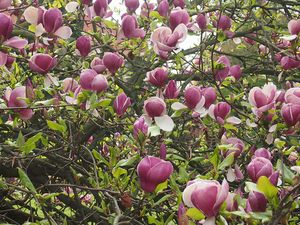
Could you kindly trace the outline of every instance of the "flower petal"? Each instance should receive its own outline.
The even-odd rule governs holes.
[[[242,121],[238,118],[234,116],[228,118],[227,117],[226,122],[233,124],[240,124],[241,122]]]
[[[163,130],[168,132],[173,130],[173,129],[175,125],[172,119],[168,115],[164,115],[159,117],[154,117],[154,119],[158,127],[159,127]]]
[[[179,102],[176,102],[172,104],[171,107],[173,110],[178,111],[176,110],[186,109],[187,107],[183,104]]]
[[[63,26],[59,28],[54,34],[63,39],[67,39],[71,37],[72,33],[72,31],[70,27],[66,26]]]
[[[31,6],[27,8],[26,9],[23,14],[24,17],[27,22],[34,25],[37,25],[38,21],[38,10],[39,12],[38,8],[36,8],[32,6]]]
[[[6,64],[7,60],[7,54],[0,51],[0,66],[2,66]]]
[[[74,1],[70,2],[65,6],[66,11],[70,13],[75,12],[77,9],[79,5],[79,3]]]
[[[2,44],[9,46],[10,47],[11,47],[19,49],[23,49],[28,43],[28,41],[24,39],[22,39],[18,37],[13,37],[9,39]]]

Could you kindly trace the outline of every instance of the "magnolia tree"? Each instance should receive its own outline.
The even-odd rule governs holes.
[[[300,168],[300,137],[300,2],[296,0],[283,1],[279,0],[169,0],[153,1],[81,0],[74,1],[60,0],[0,0],[0,63],[1,67],[0,134],[0,221],[6,224],[175,224],[183,225],[248,224],[299,224]]]

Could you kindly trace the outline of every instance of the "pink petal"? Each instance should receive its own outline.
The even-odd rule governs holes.
[[[23,17],[24,15],[26,21],[31,24],[36,25],[37,25],[39,16],[39,12],[38,8],[36,8],[32,6],[31,6],[27,8],[26,8],[23,14]]]
[[[24,39],[22,39],[18,37],[13,37],[11,38],[3,43],[5,44],[3,45],[7,45],[7,46],[19,49],[23,49],[28,43],[28,41]]]
[[[59,28],[58,29],[54,34],[63,39],[67,39],[71,37],[72,33],[72,31],[70,27],[67,26],[63,26]]]
[[[7,60],[7,54],[0,51],[0,66],[2,66],[6,64]]]
[[[214,210],[213,210],[218,192],[218,187],[216,186],[212,186],[211,184],[211,186],[200,188],[202,187],[200,187],[193,191],[192,195],[191,196],[191,200],[194,206],[198,209],[202,211],[207,217],[214,216],[215,214]]]

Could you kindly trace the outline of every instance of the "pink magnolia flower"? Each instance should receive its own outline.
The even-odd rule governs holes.
[[[232,153],[234,153],[234,157],[237,158],[243,151],[245,147],[243,141],[238,138],[234,137],[227,138],[226,135],[223,135],[222,139],[222,143],[228,145],[232,146],[227,149],[222,151],[222,155],[225,157],[226,157]]]
[[[130,38],[143,38],[145,35],[146,34],[144,30],[138,28],[138,24],[135,16],[127,15],[123,17],[121,27],[122,25],[122,30],[125,37]]]
[[[185,5],[185,0],[174,0],[173,3],[175,7],[179,7],[183,9]]]
[[[235,193],[234,193],[229,192],[227,197],[226,200],[226,210],[229,211],[236,211],[238,208],[238,203],[235,198],[236,198],[237,194]]]
[[[216,74],[216,76],[215,74],[217,80],[219,81],[223,81],[229,74],[230,70],[230,61],[228,57],[226,56],[220,56],[218,60],[217,59],[217,63],[221,65],[222,67],[221,69],[217,69]]]
[[[108,6],[108,1],[106,0],[96,0],[94,3],[93,7],[95,14],[96,15],[100,17],[104,17],[106,15]]]
[[[90,67],[98,73],[98,74],[104,72],[106,69],[105,65],[103,64],[103,60],[98,57],[95,57],[92,61],[90,65]]]
[[[293,126],[297,124],[300,120],[300,104],[299,104],[287,103],[289,104],[284,104],[281,109],[281,115],[283,118],[285,122],[288,126]]]
[[[170,80],[166,86],[164,92],[164,97],[167,99],[173,99],[177,98],[179,94],[179,90],[176,85],[176,81],[174,80]]]
[[[205,30],[206,29],[209,22],[209,19],[207,15],[208,14],[200,13],[197,16],[196,21],[198,25],[201,30]]]
[[[167,161],[165,161],[159,158],[151,156],[147,156],[141,160],[137,167],[137,173],[140,181],[141,187],[144,191],[149,192],[153,192],[159,184],[165,182],[170,176],[173,172],[173,167],[171,163]]]
[[[202,180],[198,179],[188,183],[187,186],[183,192],[182,196],[183,198],[183,202],[189,207],[193,207],[199,209],[208,219],[215,220],[215,216],[217,215],[219,211],[221,206],[226,199],[228,195],[229,191],[229,186],[226,180],[224,179],[221,185],[218,181],[212,180]]]
[[[197,111],[202,111],[203,107],[205,103],[205,98],[202,94],[200,87],[194,86],[191,86],[187,87],[184,93],[185,101],[186,106],[190,109]]]
[[[76,41],[76,47],[82,57],[87,57],[91,50],[91,38],[89,36],[83,35],[85,36],[80,36]]]
[[[35,31],[36,36],[39,36],[46,32],[50,34],[52,34],[63,39],[67,39],[71,37],[72,33],[72,32],[71,28],[67,26],[63,26],[63,19],[62,12],[57,8],[53,8],[46,10],[44,10],[40,8],[36,8],[32,6],[29,6],[24,12],[24,16],[26,21],[31,24],[37,25],[36,28],[36,33]]]
[[[71,78],[65,78],[63,81],[63,91],[66,92],[72,91],[73,93],[78,87],[78,83],[75,79]]]
[[[73,97],[69,96],[66,96],[66,102],[70,104],[77,104],[77,98],[80,93],[81,93],[82,89],[83,88],[79,85],[75,90],[74,92],[74,96]],[[81,108],[85,109],[85,103],[82,103]]]
[[[233,65],[235,66],[231,66],[229,69],[229,75],[235,78],[235,80],[239,80],[241,78],[242,72],[242,71],[239,65]]]
[[[209,112],[208,112],[211,118],[215,119],[219,124],[224,124],[225,122],[226,117],[228,116],[231,110],[231,106],[228,103],[224,102],[220,102],[215,105],[211,105],[209,108]]]
[[[0,3],[0,9],[6,9],[11,6],[11,4],[12,0],[1,0]]]
[[[168,16],[169,10],[169,4],[167,0],[162,0],[159,4],[157,10],[161,16],[166,17]]]
[[[246,204],[246,212],[265,212],[267,207],[267,200],[263,194],[259,192],[253,191],[252,190],[249,194]]]
[[[284,97],[286,103],[291,103],[300,105],[300,87],[294,87],[296,88],[291,88],[286,91]]]
[[[154,10],[155,6],[153,3],[145,2],[144,2],[141,7],[141,11],[140,15],[145,17],[149,17],[151,11],[152,12]]]
[[[150,38],[154,46],[154,52],[159,55],[165,60],[168,56],[169,52],[170,52],[175,49],[176,49],[177,45],[185,40],[187,33],[187,27],[183,24],[179,24],[172,33],[172,30],[168,27],[162,27],[155,29]]]
[[[158,127],[165,131],[172,131],[174,127],[174,123],[172,119],[166,113],[166,105],[163,99],[162,99],[158,97],[151,97],[144,102],[144,111],[146,115],[146,117],[150,119],[154,119],[155,122]]]
[[[162,116],[166,114],[166,105],[164,101],[160,98],[156,97],[152,97],[150,98],[144,102],[144,111],[148,117],[149,116],[151,118],[158,117]]]
[[[139,0],[125,0],[125,5],[128,9],[130,12],[135,12],[135,11],[139,6]]]
[[[22,120],[30,120],[33,115],[33,110],[31,109],[27,109],[28,106],[25,100],[27,98],[26,89],[28,89],[24,86],[20,86],[12,90],[10,88],[6,89],[5,95],[4,97],[7,103],[8,107],[12,107],[25,108],[23,109],[15,109],[14,111],[19,114],[19,115]]]
[[[219,29],[224,30],[222,31],[229,30],[231,27],[231,20],[228,16],[224,15],[220,15],[222,16],[220,18],[218,14],[217,17],[218,22],[216,21],[214,22],[214,26],[218,28]]]
[[[80,75],[80,82],[82,89],[83,89],[100,92],[104,91],[108,88],[108,84],[107,80],[104,75],[98,74],[93,70],[90,69],[86,69],[82,71]]]
[[[155,68],[154,70],[147,72],[145,81],[147,81],[153,85],[157,87],[163,87],[165,84],[168,78],[168,71],[167,69],[163,67],[158,67],[160,68]]]
[[[247,172],[249,176],[253,182],[257,182],[259,178],[259,177],[264,176],[268,177],[271,183],[276,186],[278,181],[279,173],[274,171],[273,168],[271,161],[263,157],[256,157],[251,160],[247,167]]]
[[[288,56],[285,56],[281,58],[280,63],[283,69],[288,70],[298,68],[300,67],[300,60],[297,60]]]
[[[205,99],[205,102],[204,107],[208,109],[210,106],[211,105],[214,103],[217,98],[216,92],[214,88],[212,87],[205,87],[207,88],[203,88],[202,87],[201,92]]]
[[[140,117],[140,118],[136,120],[134,124],[133,135],[135,139],[137,139],[139,135],[140,134],[144,134],[142,135],[146,136],[148,132],[148,126],[143,117]]]
[[[10,16],[7,15],[3,13],[0,13],[0,19],[1,23],[0,30],[0,37],[3,37],[1,38],[0,39],[0,40],[4,40],[8,39],[11,35],[13,28],[13,22]]]
[[[296,20],[292,19],[294,20],[289,21],[288,25],[288,29],[290,33],[290,34],[294,35],[298,35],[300,32],[300,19]]]
[[[255,87],[250,90],[249,97],[249,102],[253,107],[253,111],[255,115],[260,117],[263,113],[269,110],[274,106],[277,96],[277,90],[276,86],[272,83],[269,83],[264,85],[262,89],[258,87]]]
[[[176,8],[171,11],[169,19],[170,27],[173,31],[179,24],[182,24],[187,25],[189,21],[190,18],[188,12],[184,9],[178,8]]]
[[[51,55],[39,53],[32,56],[29,62],[29,66],[32,71],[43,74],[47,74],[50,70],[54,68],[57,63],[57,59],[54,57],[49,56]]]
[[[117,53],[107,52],[105,52],[103,58],[103,63],[108,70],[113,74],[115,74],[118,69],[124,64],[124,60],[122,56]]]
[[[130,98],[123,92],[124,93],[122,93],[118,96],[117,97],[114,101],[113,105],[116,113],[120,116],[124,114],[125,113],[127,109],[131,104]]]
[[[90,194],[86,194],[80,197],[80,199],[81,201],[87,204],[91,203],[92,201],[92,195]]]
[[[269,160],[273,159],[272,158],[271,152],[267,149],[265,148],[261,148],[257,149],[254,153],[254,157],[261,157],[265,158]]]
[[[0,44],[2,44],[4,46],[15,48],[19,49],[20,50],[24,48],[28,43],[28,41],[24,39],[22,39],[18,37],[11,37],[12,32],[13,28],[13,22],[10,16],[5,15],[7,14],[1,13],[0,14],[0,19],[1,23],[0,30]],[[6,65],[6,64],[10,59],[9,55],[5,52],[0,51],[0,66]]]

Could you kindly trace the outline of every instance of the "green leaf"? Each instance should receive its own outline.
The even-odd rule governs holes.
[[[23,146],[20,147],[20,150],[23,152],[21,153],[29,154],[30,152],[36,148],[36,144],[42,137],[42,133],[40,132],[38,133],[32,137],[27,140],[23,145]]]
[[[53,121],[47,120],[47,124],[49,128],[55,131],[58,131],[62,133],[63,134],[65,133],[67,129],[66,126],[64,126],[60,124]]]
[[[156,187],[155,192],[158,193],[162,191],[167,188],[168,184],[168,180],[166,180],[166,181],[160,184]]]
[[[139,158],[139,155],[134,155],[134,156],[128,159],[123,159],[119,161],[116,165],[116,167],[130,166],[134,164]]]
[[[108,167],[109,165],[109,163],[98,151],[94,150],[92,152],[94,157],[99,161],[107,165]]]
[[[234,160],[234,152],[233,152],[229,154],[220,164],[218,168],[220,169],[218,170],[222,170],[229,166],[233,164]]]
[[[269,180],[266,176],[262,176],[258,179],[257,184],[257,186],[258,190],[262,192],[268,199],[272,199],[273,197],[277,195],[278,191],[278,190]]]
[[[201,220],[205,218],[204,214],[196,208],[190,208],[186,211],[186,215],[192,219],[197,220]]]
[[[110,29],[114,29],[118,28],[117,24],[109,20],[102,20],[102,21],[106,26],[106,27]]]
[[[24,145],[25,141],[24,137],[21,132],[22,131],[20,131],[17,138],[16,143],[16,144],[18,147],[22,147]]]
[[[283,164],[281,160],[278,160],[276,164],[277,171],[278,169],[282,175],[283,180],[291,184],[292,183],[295,176],[295,175],[284,163]]]
[[[37,193],[35,188],[31,181],[25,172],[20,168],[18,168],[18,171],[19,177],[23,185],[28,188],[31,192],[36,193]]]
[[[119,167],[115,167],[112,172],[113,176],[118,179],[121,175],[126,174],[127,174],[127,170],[124,169]]]

